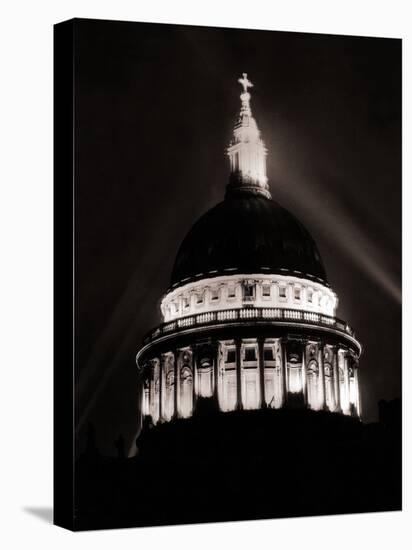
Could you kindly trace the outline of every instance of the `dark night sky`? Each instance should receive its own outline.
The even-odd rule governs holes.
[[[318,244],[331,285],[340,299],[338,314],[353,326],[364,348],[361,364],[361,395],[365,421],[376,420],[378,399],[399,397],[401,384],[401,110],[401,40],[397,40],[127,23],[78,21],[75,34],[77,69],[76,102],[76,229],[77,383],[76,388],[78,433],[81,442],[89,421],[95,425],[100,450],[114,454],[113,440],[121,433],[131,442],[137,427],[137,375],[134,358],[144,333],[159,322],[159,300],[168,286],[171,269],[180,242],[199,216],[222,199],[229,174],[225,152],[240,105],[238,77],[246,71],[253,82],[252,109],[269,151],[268,174],[273,198],[304,222]]]

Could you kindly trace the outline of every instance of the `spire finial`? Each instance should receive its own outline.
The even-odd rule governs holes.
[[[231,174],[230,175],[230,182],[227,189],[227,194],[240,193],[249,193],[259,194],[269,198],[271,197],[267,181],[266,170],[266,159],[267,151],[252,113],[250,106],[250,94],[247,89],[253,87],[252,83],[248,78],[246,73],[242,73],[242,77],[237,80],[242,86],[243,90],[240,96],[241,102],[241,107],[239,116],[235,125],[233,137],[227,150],[230,161]]]
[[[248,88],[253,87],[253,83],[247,78],[247,73],[242,73],[243,78],[239,78],[238,81],[243,87],[243,92],[247,94]]]

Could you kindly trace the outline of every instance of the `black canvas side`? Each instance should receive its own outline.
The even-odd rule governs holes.
[[[75,521],[74,498],[74,398],[74,310],[73,306],[74,290],[74,189],[73,139],[74,107],[74,20],[54,25],[54,513],[53,521],[56,525],[73,530]]]

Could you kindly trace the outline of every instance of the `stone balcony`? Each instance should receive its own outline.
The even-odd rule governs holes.
[[[230,323],[252,322],[261,323],[270,322],[313,326],[327,328],[334,330],[355,339],[355,334],[353,329],[344,321],[334,317],[312,312],[293,309],[281,308],[249,307],[220,310],[197,314],[184,317],[162,324],[148,333],[144,339],[144,346],[164,336],[173,333],[204,326],[205,328],[209,325],[224,325]]]

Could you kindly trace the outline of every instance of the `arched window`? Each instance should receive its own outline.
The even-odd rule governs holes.
[[[291,393],[298,393],[302,391],[302,368],[299,356],[295,353],[290,353],[289,361],[287,366],[288,372],[288,391]]]
[[[165,397],[164,418],[169,421],[172,417],[174,412],[174,389],[175,379],[173,370],[170,370],[167,374],[165,382],[166,384],[165,393]]]
[[[260,386],[258,364],[258,356],[257,344],[247,345],[243,347],[242,352],[243,367],[241,372],[242,374],[242,401],[244,409],[256,409],[259,407],[260,395]]]
[[[202,397],[212,397],[213,393],[213,362],[210,357],[204,357],[199,361],[198,368],[198,394]]]
[[[329,363],[325,363],[324,366],[325,390],[325,399],[327,408],[331,411],[335,411],[335,401],[334,388],[333,371],[331,366]]]
[[[319,409],[319,371],[318,366],[316,361],[312,361],[308,364],[307,371],[307,395],[309,407],[312,409],[317,410]]]
[[[220,367],[221,371],[220,377],[221,381],[220,385],[221,389],[219,390],[220,398],[220,406],[223,411],[230,411],[236,409],[237,399],[237,388],[236,365],[236,349],[226,347],[222,355]]]

